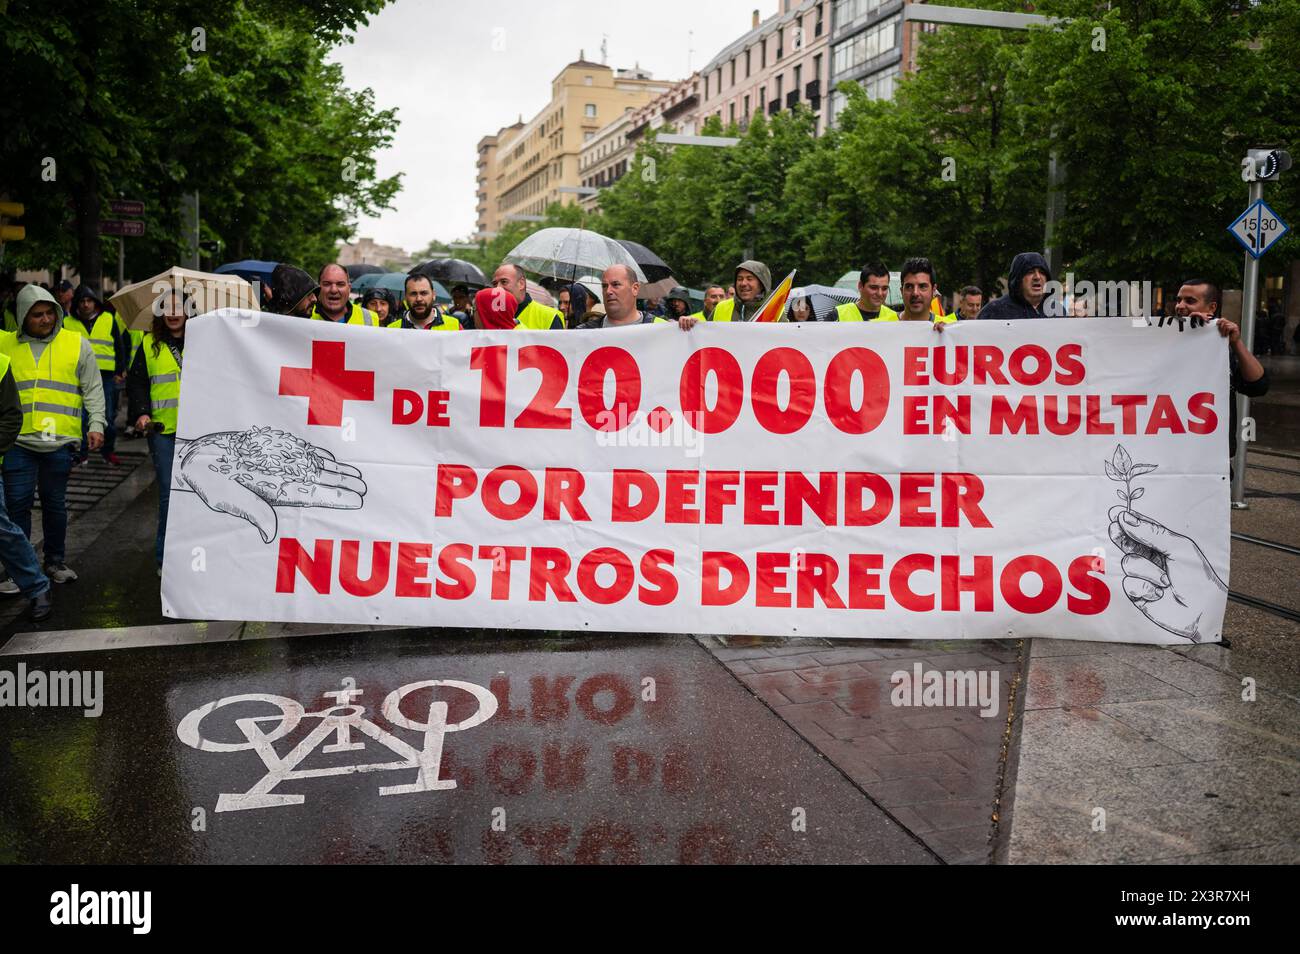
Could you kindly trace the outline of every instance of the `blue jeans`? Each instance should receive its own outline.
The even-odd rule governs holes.
[[[158,512],[155,549],[156,563],[160,568],[163,563],[164,545],[176,438],[175,434],[161,434],[150,431],[148,435],[148,444],[153,460],[158,488]]]
[[[0,558],[10,577],[19,588],[23,596],[29,599],[34,598],[50,588],[50,582],[40,569],[35,552],[27,536],[9,516],[5,506],[4,487],[0,482]]]
[[[66,492],[74,451],[71,443],[49,452],[38,453],[16,445],[6,453],[3,464],[4,485],[8,499],[9,512],[14,522],[29,540],[31,535],[31,512],[35,497],[39,491],[42,513],[44,562],[46,566],[64,562],[67,524]]]
[[[116,416],[118,395],[114,373],[100,371],[104,395],[106,421],[104,431],[104,441],[100,452],[106,458],[115,451],[116,433],[114,422]],[[83,430],[81,448],[77,459],[84,461],[88,459],[88,445],[87,436],[89,429],[89,417],[87,412],[82,410]]]

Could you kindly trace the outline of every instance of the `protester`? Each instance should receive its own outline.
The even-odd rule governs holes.
[[[0,481],[0,560],[10,575],[0,585],[0,592],[12,594],[20,593],[28,600],[31,619],[38,622],[47,618],[52,610],[51,582],[41,571],[36,554],[26,534],[9,516],[5,505],[4,486]],[[24,413],[19,391],[6,354],[0,353],[0,457],[10,452],[23,426]]]
[[[390,290],[371,287],[362,295],[361,304],[363,308],[375,314],[378,324],[386,326],[396,326],[401,324],[402,317],[400,307],[395,296]]]
[[[444,314],[435,302],[435,295],[431,280],[426,274],[413,274],[405,279],[405,298],[407,302],[407,311],[398,324],[401,328],[420,330],[451,331],[461,330],[461,323],[457,318]]]
[[[446,309],[447,313],[458,319],[463,327],[470,327],[473,322],[473,310],[469,287],[463,284],[458,284],[451,289],[452,303],[450,309]]]
[[[925,321],[931,322],[941,331],[944,324],[952,323],[956,318],[935,313],[932,306],[937,280],[933,266],[928,258],[914,257],[907,260],[900,271],[900,281],[904,310],[893,319],[882,316],[876,320]]]
[[[18,319],[22,329],[16,334],[0,335],[0,352],[9,359],[11,372],[22,398],[24,416],[21,431],[13,447],[4,454],[3,475],[10,516],[27,537],[31,537],[31,510],[38,492],[42,509],[44,572],[53,583],[76,581],[77,575],[65,562],[67,520],[66,491],[76,446],[84,439],[89,450],[99,450],[104,442],[105,412],[104,386],[97,358],[89,340],[64,326],[64,313],[52,295],[37,285],[27,285],[18,296]],[[88,422],[83,439],[82,416],[84,408]]]
[[[73,310],[73,298],[75,290],[75,286],[71,281],[64,279],[59,282],[55,287],[54,293],[58,303],[63,310],[65,316],[71,314]]]
[[[86,284],[77,287],[72,296],[72,312],[65,315],[65,321],[72,321],[68,329],[81,335],[89,341],[98,364],[106,407],[103,445],[100,451],[105,461],[113,465],[120,465],[121,461],[115,453],[116,429],[114,425],[117,407],[117,383],[124,378],[130,354],[129,337],[121,333],[122,326],[115,314],[107,309],[96,291]],[[83,419],[83,441],[76,463],[83,463],[88,459],[87,444],[84,437],[89,427],[89,417]]]
[[[311,319],[345,323],[353,325],[379,326],[379,322],[374,313],[363,308],[360,304],[350,301],[351,285],[345,269],[337,263],[330,263],[322,268],[318,280],[319,290],[318,299],[310,315]]]
[[[672,324],[668,319],[638,309],[637,303],[640,284],[633,269],[625,265],[612,265],[603,272],[601,284],[605,315],[582,322],[578,327],[584,330],[629,326],[641,324]]]
[[[274,291],[270,301],[270,311],[280,314],[306,318],[311,316],[316,304],[319,290],[319,284],[304,270],[288,264],[282,263],[277,265],[272,274],[271,284]]]
[[[690,309],[690,300],[688,291],[682,286],[673,287],[664,299],[665,317],[674,320],[678,320],[688,314]]]
[[[710,320],[713,313],[718,303],[726,297],[725,289],[717,283],[706,286],[702,307],[700,311],[687,316],[696,320]]]
[[[974,285],[967,285],[961,289],[958,298],[958,306],[956,310],[956,314],[959,320],[970,320],[977,319],[983,304],[983,294],[980,288]]]
[[[578,281],[567,287],[570,298],[570,314],[568,318],[567,327],[571,329],[575,328],[588,318],[588,313],[591,307],[593,297],[586,287]]]
[[[839,321],[865,322],[878,320],[898,321],[898,314],[884,304],[889,291],[889,270],[882,263],[870,263],[861,270],[857,287],[860,296],[857,302],[848,302],[837,307],[836,314]]]
[[[492,277],[492,286],[509,290],[519,304],[516,317],[520,326],[527,329],[540,330],[554,329],[562,330],[566,327],[563,314],[555,309],[540,304],[532,299],[528,292],[525,272],[515,264],[504,263],[497,268]]]
[[[1221,291],[1215,283],[1202,278],[1189,278],[1181,284],[1176,297],[1175,314],[1181,319],[1194,319],[1207,322],[1217,319],[1217,328],[1220,335],[1228,339],[1229,357],[1230,393],[1228,397],[1229,417],[1229,455],[1235,457],[1237,440],[1237,415],[1235,395],[1239,393],[1250,398],[1261,397],[1269,391],[1270,380],[1267,370],[1244,344],[1238,324],[1219,317]]]
[[[509,290],[499,287],[490,287],[479,290],[475,296],[474,304],[477,326],[480,330],[512,330],[520,325],[517,320],[518,301]]]
[[[737,266],[734,277],[735,297],[725,299],[716,305],[709,320],[716,322],[745,321],[750,320],[759,311],[771,285],[770,270],[766,264],[749,259]]]
[[[1047,263],[1041,254],[1034,252],[1023,252],[1015,255],[1009,269],[1007,294],[991,301],[982,309],[978,316],[982,320],[1029,319],[1051,317],[1043,310],[1047,283],[1051,278]]]
[[[187,302],[172,289],[161,299],[153,317],[150,332],[146,335],[127,376],[128,419],[134,422],[136,428],[146,434],[155,472],[158,491],[158,511],[155,541],[155,559],[159,575],[162,571],[165,535],[175,448],[187,309]]]
[[[569,286],[561,286],[557,295],[557,307],[565,319],[567,325],[572,317],[571,302],[571,294]]]
[[[808,297],[801,295],[797,297],[792,296],[789,302],[788,317],[790,321],[802,322],[816,320],[815,312]]]

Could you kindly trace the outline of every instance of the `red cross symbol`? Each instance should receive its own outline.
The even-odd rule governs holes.
[[[374,401],[374,373],[369,371],[349,371],[345,369],[345,342],[316,340],[312,345],[312,366],[308,368],[282,367],[279,385],[279,395],[308,397],[308,425],[341,426],[344,400]]]

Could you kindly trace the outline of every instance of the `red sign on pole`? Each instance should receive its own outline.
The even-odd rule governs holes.
[[[131,220],[100,220],[98,231],[100,235],[135,237],[142,237],[145,233],[145,226],[143,222]]]
[[[110,211],[115,214],[131,216],[140,216],[144,214],[145,209],[143,201],[135,200],[116,199],[109,202]]]

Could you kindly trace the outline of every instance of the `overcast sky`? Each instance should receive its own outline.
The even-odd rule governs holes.
[[[472,5],[441,0],[396,0],[358,31],[353,44],[339,48],[331,58],[342,65],[350,89],[372,88],[378,108],[397,107],[400,126],[392,147],[377,154],[380,176],[403,172],[403,188],[394,201],[395,210],[360,221],[356,234],[416,252],[434,238],[446,241],[468,237],[476,227],[476,142],[522,116],[526,122],[549,101],[551,80],[584,49],[587,58],[599,63],[602,38],[607,36],[608,64],[615,69],[639,64],[657,79],[682,80],[691,70],[698,69],[749,28],[755,7],[765,19],[777,11],[780,0],[531,0],[480,0]]]

